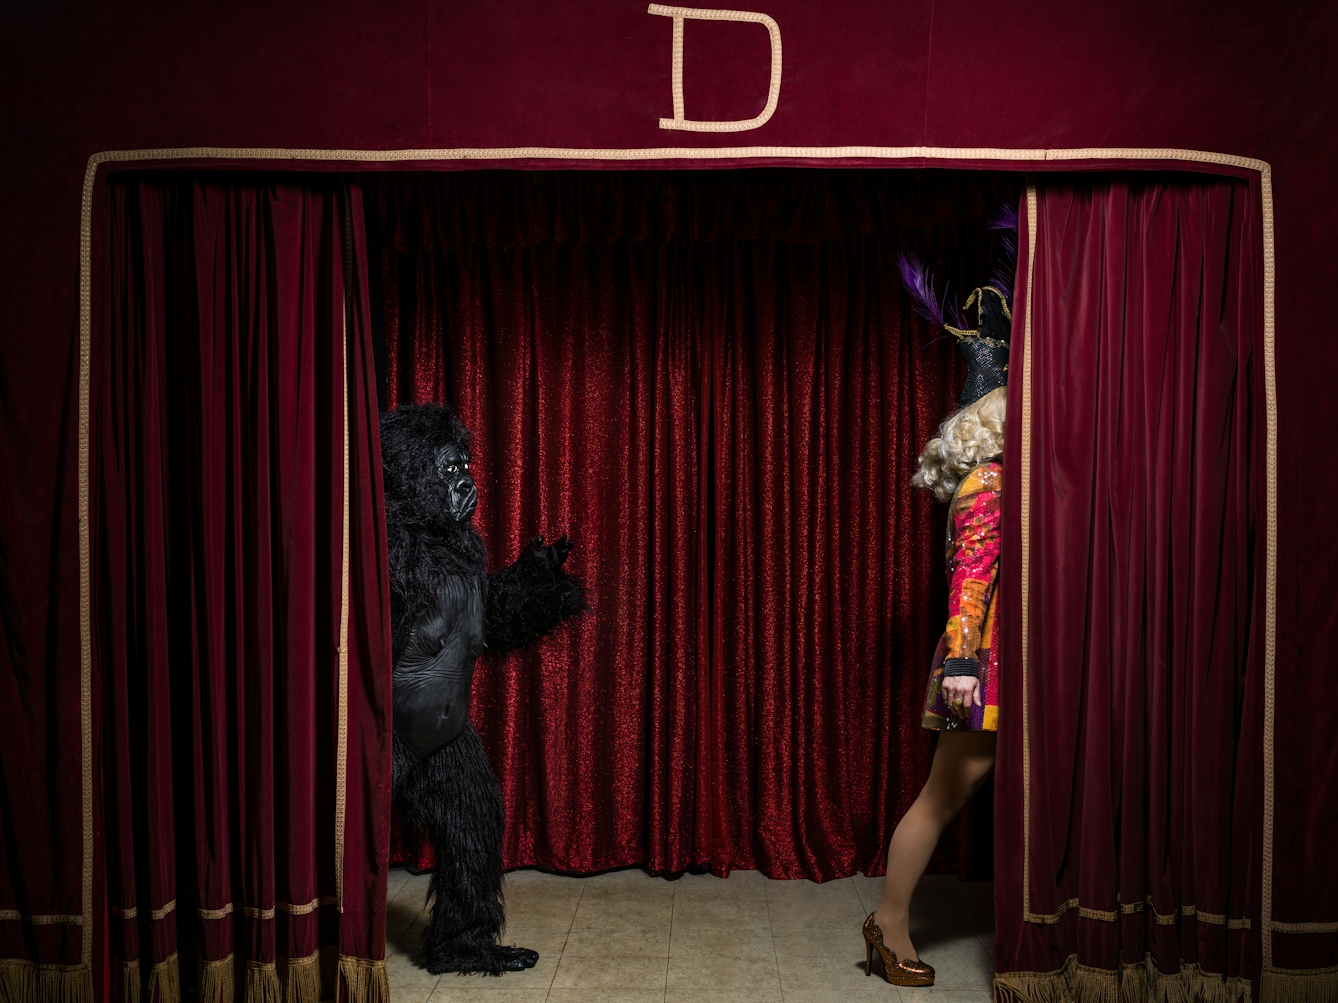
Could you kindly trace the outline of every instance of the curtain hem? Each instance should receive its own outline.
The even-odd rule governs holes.
[[[94,996],[91,964],[66,966],[43,964],[21,959],[2,959],[0,963],[0,1003],[93,1003]]]
[[[178,954],[175,952],[163,961],[153,965],[149,979],[149,1003],[178,1003],[182,998]]]
[[[323,972],[322,952],[318,951],[308,957],[289,959],[278,957],[275,967],[277,977],[284,990],[284,1000],[288,1003],[318,1003],[323,998],[322,989],[333,982],[333,978]],[[324,953],[328,956],[334,952],[327,948]],[[325,968],[333,967],[327,964]]]
[[[387,972],[384,960],[366,959],[341,955],[339,959],[339,973],[345,988],[345,993],[342,998],[348,1003],[390,1003],[390,992]]]
[[[1338,998],[1338,966],[1319,969],[1305,970],[1271,968],[1264,970],[1261,976],[1261,1003],[1324,1003]]]
[[[1184,964],[1176,975],[1162,974],[1147,954],[1142,962],[1122,965],[1118,970],[1107,970],[1078,964],[1076,955],[1071,955],[1061,969],[1049,972],[1013,972],[997,974],[994,981],[996,1003],[1151,1003],[1250,1003],[1252,993],[1250,980],[1203,971],[1196,964]],[[1315,995],[1294,999],[1308,1003],[1321,997]]]
[[[281,956],[273,963],[245,962],[245,990],[241,997],[246,1003],[318,1003],[323,1000],[340,1000],[344,1003],[391,1003],[385,961],[346,956],[327,946],[304,958],[288,959]],[[231,954],[221,960],[202,962],[199,997],[202,1003],[231,1003],[236,997],[236,986],[242,962],[237,954]],[[179,991],[170,1003],[180,999]]]
[[[230,1003],[235,997],[236,973],[236,955],[230,954],[221,959],[211,961],[201,960],[199,979],[199,1003]]]
[[[140,964],[138,960],[126,961],[121,962],[122,975],[121,999],[127,1001],[138,1001],[141,996],[141,985]]]

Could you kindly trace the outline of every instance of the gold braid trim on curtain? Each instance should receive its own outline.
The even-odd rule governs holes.
[[[1298,970],[1267,968],[1261,973],[1261,996],[1264,1003],[1329,1003],[1338,998],[1338,966],[1309,970]]]
[[[1167,913],[1157,912],[1150,896],[1146,896],[1144,902],[1125,903],[1117,900],[1117,909],[1105,910],[1080,905],[1079,899],[1074,898],[1060,904],[1056,912],[1051,914],[1028,914],[1027,922],[1052,925],[1059,923],[1069,912],[1076,909],[1080,917],[1085,919],[1112,923],[1116,922],[1123,916],[1145,911],[1152,915],[1157,924],[1168,926],[1177,924],[1182,917],[1193,917],[1202,923],[1225,926],[1229,929],[1249,929],[1253,926],[1249,917],[1230,918],[1224,914],[1201,911],[1194,905],[1178,907]]]
[[[342,432],[343,436],[342,477],[342,535],[340,613],[337,651],[338,685],[335,812],[335,852],[334,871],[337,909],[343,913],[343,886],[345,851],[347,796],[348,705],[348,645],[351,579],[350,574],[350,483],[348,340],[349,316],[353,294],[350,278],[354,270],[353,229],[351,206],[351,186],[346,184],[343,189],[343,216],[342,235],[343,267],[342,280],[344,288],[341,344],[342,374]]]
[[[91,964],[67,966],[39,964],[21,959],[2,959],[0,963],[0,1003],[93,1003],[94,996]]]
[[[1050,972],[1013,972],[996,975],[994,980],[995,998],[998,1003],[1251,1003],[1251,985],[1249,980],[1206,972],[1194,964],[1185,964],[1176,975],[1163,975],[1148,954],[1141,963],[1125,964],[1117,970],[1100,969],[1078,964],[1076,955],[1071,955],[1061,969]],[[1319,1003],[1320,997],[1316,995],[1304,1001]]]
[[[15,910],[0,910],[0,920],[15,921],[36,925],[82,925],[84,920],[82,915],[38,914],[30,914]]]

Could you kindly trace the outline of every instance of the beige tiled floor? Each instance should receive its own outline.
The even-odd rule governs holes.
[[[727,879],[691,875],[670,881],[629,870],[580,879],[521,870],[508,875],[506,890],[508,925],[503,941],[535,949],[542,955],[536,969],[495,978],[429,975],[414,960],[423,923],[427,878],[396,871],[391,877],[387,953],[393,1003],[744,1003],[858,1003],[865,1000],[898,1003],[989,1003],[991,996],[993,923],[991,883],[966,884],[944,876],[923,879],[913,906],[913,935],[922,957],[937,968],[937,986],[928,990],[899,989],[863,973],[864,948],[859,927],[876,903],[883,879],[860,876],[822,884],[767,879],[757,872],[735,872]]]

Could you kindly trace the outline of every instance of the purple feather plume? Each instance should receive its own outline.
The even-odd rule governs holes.
[[[914,255],[902,253],[899,257],[899,265],[902,281],[911,299],[914,311],[937,327],[944,326],[943,308],[935,293],[933,279],[926,264]]]
[[[1019,224],[1018,207],[1010,203],[1006,203],[995,212],[986,223],[986,229],[997,230],[1010,230],[1016,232]]]
[[[1018,249],[1018,228],[1019,224],[1018,207],[1011,204],[1005,204],[986,222],[986,229],[1004,231],[1001,240],[1001,255],[991,274],[991,283],[1002,291],[1010,308],[1012,304]]]

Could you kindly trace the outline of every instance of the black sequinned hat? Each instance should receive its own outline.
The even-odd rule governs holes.
[[[910,254],[900,257],[901,276],[917,313],[955,337],[967,363],[967,377],[959,399],[959,408],[971,404],[993,390],[1006,385],[1011,327],[1011,297],[1017,250],[1017,213],[1014,207],[1006,206],[989,221],[986,228],[1004,230],[1001,258],[993,273],[991,282],[975,289],[960,309],[954,304],[949,306],[935,295],[933,280],[926,265]],[[963,315],[973,307],[977,310],[978,325],[967,329]]]
[[[974,305],[977,309],[979,321],[976,330],[965,330],[947,325],[943,326],[958,339],[958,345],[967,361],[967,376],[959,400],[959,407],[965,407],[995,389],[1006,385],[1011,327],[1011,313],[1005,293],[993,286],[984,286],[973,291],[962,309],[968,310]]]

